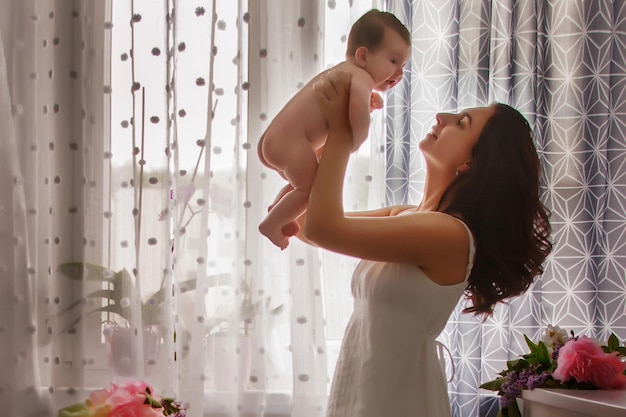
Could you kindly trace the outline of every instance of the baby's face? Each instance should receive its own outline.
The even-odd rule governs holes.
[[[404,67],[408,61],[411,48],[399,34],[390,29],[385,29],[383,41],[381,45],[373,51],[368,51],[365,70],[369,73],[374,82],[374,89],[383,92],[397,85],[402,79]]]

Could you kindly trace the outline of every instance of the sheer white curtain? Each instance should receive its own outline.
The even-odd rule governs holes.
[[[33,301],[34,295],[33,276],[30,272],[28,240],[26,221],[25,186],[20,162],[17,158],[18,152],[8,81],[11,73],[7,72],[9,66],[5,57],[4,40],[8,31],[3,30],[0,35],[0,122],[0,191],[3,196],[0,202],[0,251],[3,255],[0,260],[0,277],[2,284],[0,294],[0,357],[17,359],[19,351],[23,351],[22,371],[18,373],[18,361],[3,361],[4,372],[0,378],[0,398],[6,406],[5,412],[14,416],[19,408],[24,415],[33,415],[45,408],[33,391],[27,394],[26,388],[36,388],[39,378],[35,356],[34,309]],[[11,18],[2,13],[2,28],[4,29]]]
[[[343,59],[349,25],[364,12],[382,5],[375,1],[323,2],[275,0],[244,2],[153,0],[78,1],[11,0],[0,3],[0,159],[0,297],[0,355],[3,367],[0,390],[4,410],[13,417],[54,415],[60,406],[85,400],[90,391],[127,378],[140,378],[152,384],[158,394],[177,396],[189,406],[188,416],[287,415],[302,417],[323,415],[335,357],[351,305],[349,281],[355,260],[313,250],[294,239],[288,250],[282,252],[259,234],[256,228],[283,181],[259,163],[256,153],[257,138],[283,104],[315,73]],[[383,113],[375,114],[371,139],[352,159],[346,203],[353,209],[376,208],[384,203],[384,162]]]
[[[0,5],[0,86],[1,163],[0,232],[0,298],[0,354],[3,370],[0,382],[0,398],[3,403],[3,412],[12,416],[44,416],[50,411],[49,396],[57,392],[54,387],[81,387],[86,383],[82,368],[94,367],[100,361],[91,341],[81,337],[81,329],[100,322],[89,317],[60,337],[58,330],[68,325],[70,320],[52,318],[55,310],[72,298],[80,300],[81,287],[56,279],[56,268],[60,261],[73,258],[86,259],[102,252],[102,159],[105,134],[102,101],[104,65],[104,3],[90,2],[78,7],[78,2],[28,1],[4,1]]]

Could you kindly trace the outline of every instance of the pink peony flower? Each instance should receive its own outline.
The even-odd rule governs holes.
[[[93,392],[85,403],[74,404],[59,410],[58,417],[65,417],[161,417],[165,415],[182,417],[186,415],[186,408],[181,403],[170,398],[163,399],[155,394],[153,388],[145,382],[137,380],[130,380],[120,384],[111,384],[110,389],[102,389]]]
[[[105,389],[101,389],[93,392],[87,401],[87,405],[89,410],[89,417],[107,417],[111,408],[107,401],[109,396],[109,391]]]
[[[156,409],[143,404],[131,403],[121,405],[111,411],[107,417],[163,417],[163,408]]]
[[[577,339],[570,339],[558,352],[557,367],[551,376],[558,381],[565,382],[573,378],[580,383],[589,383],[600,389],[624,388],[626,382],[622,374],[626,368],[626,363],[622,363],[615,353],[608,354],[604,352],[597,342],[587,337],[583,336]]]
[[[109,391],[105,389],[101,389],[93,392],[90,396],[88,401],[88,405],[91,407],[97,407],[103,405],[105,405],[107,400],[109,396]]]
[[[108,401],[114,405],[117,404],[122,404],[132,402],[144,402],[146,397],[146,389],[149,389],[151,395],[154,393],[153,388],[148,384],[142,381],[131,380],[121,385],[111,384],[110,395]]]
[[[153,398],[159,402],[160,398],[154,394],[152,387],[143,381],[129,381],[121,385],[111,384],[110,390],[103,389],[93,392],[89,399],[89,407],[91,414],[95,417],[151,417],[162,416],[163,408],[153,408],[148,405],[144,404],[146,397],[146,389],[149,389]]]

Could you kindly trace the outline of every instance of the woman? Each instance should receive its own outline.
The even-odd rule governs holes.
[[[463,294],[468,302],[464,311],[488,317],[497,303],[524,292],[542,271],[542,263],[551,250],[549,212],[539,200],[540,167],[529,124],[517,111],[503,104],[468,109],[458,114],[437,114],[435,125],[420,143],[427,170],[423,198],[419,206],[395,206],[367,212],[344,213],[342,196],[345,172],[351,150],[352,133],[347,114],[349,79],[341,72],[332,72],[316,85],[317,97],[329,124],[329,136],[312,187],[306,218],[301,218],[302,239],[325,249],[362,259],[352,277],[352,292],[355,298],[354,311],[346,331],[332,386],[328,412],[328,417],[439,417],[451,415],[446,383],[436,355],[436,339]]]

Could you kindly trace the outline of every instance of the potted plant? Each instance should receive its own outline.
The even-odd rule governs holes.
[[[240,280],[236,287],[226,281],[220,282],[212,282],[210,287],[215,287],[216,291],[224,290],[233,292],[231,297],[226,297],[224,302],[220,303],[216,303],[215,309],[207,323],[206,330],[208,335],[231,333],[236,332],[245,337],[249,336],[251,331],[256,324],[255,318],[265,311],[269,317],[279,314],[283,308],[282,304],[277,305],[273,304],[271,296],[267,296],[263,297],[257,301],[253,301],[250,286],[245,280]]]
[[[45,321],[47,325],[51,319],[62,318],[64,325],[56,334],[61,334],[73,331],[84,315],[107,313],[103,332],[106,342],[110,366],[117,375],[128,376],[132,374],[135,357],[133,350],[133,332],[130,325],[133,317],[133,299],[137,296],[135,280],[125,268],[116,272],[104,266],[79,262],[70,262],[58,266],[58,274],[72,280],[97,283],[100,287],[66,306]],[[141,325],[143,329],[143,355],[146,359],[145,368],[148,373],[157,358],[163,333],[162,328],[167,288],[161,284],[161,288],[147,299],[141,301]],[[176,285],[181,288],[186,287],[188,291],[195,289],[196,284],[195,280],[187,280]],[[182,328],[178,332],[184,341],[190,338],[189,332]],[[84,306],[94,301],[97,306],[86,312]]]
[[[215,282],[206,295],[206,305],[212,309],[208,313],[208,319],[205,323],[206,335],[206,349],[209,372],[213,379],[215,390],[243,390],[247,388],[252,362],[253,328],[259,324],[259,320],[264,319],[270,327],[275,316],[283,310],[283,304],[277,303],[269,296],[263,296],[256,300],[252,299],[252,292],[249,283],[243,280],[233,283],[231,279],[223,282]]]
[[[104,266],[79,262],[70,262],[58,266],[58,273],[62,276],[74,281],[97,283],[100,287],[66,306],[46,321],[63,316],[65,324],[58,334],[72,331],[84,315],[107,313],[107,317],[103,322],[110,366],[117,375],[128,376],[132,374],[136,356],[133,352],[133,331],[130,326],[133,316],[133,298],[137,297],[135,279],[125,268],[116,272]],[[249,335],[259,315],[264,311],[270,318],[282,312],[283,305],[273,305],[271,296],[264,297],[257,301],[253,301],[250,285],[243,279],[233,284],[230,274],[209,275],[207,284],[210,291],[219,292],[230,291],[234,298],[228,298],[225,303],[217,303],[215,311],[210,312],[205,327],[209,352],[220,352],[225,353],[235,350],[239,351],[241,356],[240,368],[242,372],[241,381],[247,380],[250,364],[250,347]],[[160,342],[164,334],[162,327],[164,322],[167,290],[163,281],[159,290],[140,302],[143,333],[143,354],[146,359],[145,368],[149,372],[158,355]],[[231,371],[223,366],[229,361],[221,361],[218,354],[209,356],[216,375],[216,384],[220,386],[229,385],[219,381],[227,379],[224,374]],[[197,280],[193,278],[175,284],[177,288],[187,293],[196,289]],[[188,345],[191,337],[190,332],[183,326],[178,326],[174,335],[181,338],[183,346]],[[84,307],[92,301],[97,303],[91,310],[85,311]],[[191,325],[192,318],[185,319],[183,314],[183,324]]]

